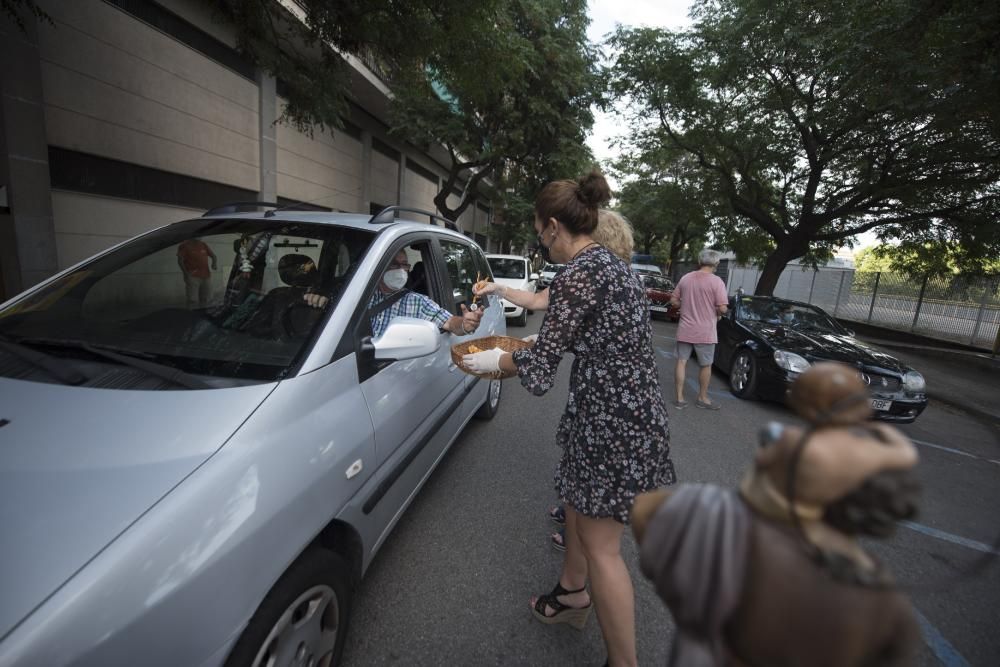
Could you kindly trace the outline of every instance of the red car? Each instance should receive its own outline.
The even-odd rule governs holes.
[[[670,301],[674,287],[673,283],[668,279],[657,275],[646,273],[639,273],[639,277],[643,282],[650,305],[650,314],[652,318],[662,316],[671,321],[679,321],[679,309],[670,305]]]

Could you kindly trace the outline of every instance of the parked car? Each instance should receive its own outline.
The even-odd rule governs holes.
[[[821,309],[809,304],[770,297],[736,295],[731,298],[729,312],[718,321],[718,341],[714,365],[728,374],[731,392],[739,397],[784,401],[790,383],[813,363],[821,361],[837,361],[856,367],[860,376],[869,387],[874,415],[877,419],[899,423],[913,422],[926,407],[925,380],[921,374],[887,353],[854,337],[852,333]]]
[[[501,384],[454,371],[449,348],[459,339],[424,319],[396,318],[374,339],[371,319],[393,298],[368,306],[383,273],[404,250],[413,273],[421,266],[426,280],[416,287],[453,313],[472,298],[473,281],[491,270],[480,248],[457,231],[417,222],[396,221],[391,208],[376,216],[279,210],[218,214],[172,224],[134,238],[62,272],[0,306],[0,626],[0,664],[4,667],[145,665],[192,666],[290,664],[337,664],[351,612],[351,594],[392,528],[471,417],[492,418],[499,406]],[[205,307],[186,303],[186,283],[178,267],[178,248],[196,238],[218,258],[219,271],[208,270],[211,294]],[[505,319],[497,302],[487,309],[475,337],[506,333]],[[308,291],[329,297],[326,308],[311,308],[302,298]]]
[[[545,263],[539,272],[539,278],[537,284],[537,289],[547,288],[558,273],[563,269],[565,265],[559,264]]]
[[[489,254],[485,256],[493,273],[493,278],[496,283],[510,288],[535,293],[539,277],[537,273],[531,272],[529,260],[523,256],[511,255]],[[529,311],[525,308],[518,306],[509,301],[501,299],[505,316],[517,326],[526,326]]]
[[[663,276],[662,270],[657,266],[652,264],[632,263],[631,268],[637,273],[645,273]]]
[[[658,314],[671,321],[679,321],[679,309],[671,305],[670,301],[674,287],[673,283],[668,279],[652,274],[639,273],[640,278],[643,283],[650,306],[650,314],[654,319]]]

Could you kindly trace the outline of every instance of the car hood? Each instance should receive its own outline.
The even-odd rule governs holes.
[[[0,567],[0,639],[162,497],[220,448],[273,389],[274,383],[227,389],[184,391],[127,391],[80,388],[0,378]]]
[[[775,348],[797,353],[810,361],[830,360],[842,362],[854,366],[860,363],[866,367],[883,369],[900,373],[906,372],[910,368],[887,353],[852,336],[811,330],[798,330],[773,324],[750,322],[742,322],[746,327],[764,339]]]
[[[494,280],[497,284],[514,289],[524,289],[529,281],[524,278],[494,278]]]

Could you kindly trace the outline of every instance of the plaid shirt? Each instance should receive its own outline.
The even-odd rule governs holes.
[[[423,319],[435,323],[440,329],[449,320],[452,314],[425,295],[419,293],[407,291],[402,297],[390,306],[372,317],[372,338],[380,338],[394,317],[407,317]],[[376,290],[369,302],[368,306],[369,310],[391,296],[383,294],[380,290]]]

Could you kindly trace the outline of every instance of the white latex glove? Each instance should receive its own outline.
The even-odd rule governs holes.
[[[463,363],[467,368],[476,373],[485,373],[496,372],[500,370],[499,363],[500,359],[504,352],[501,348],[497,347],[491,350],[465,355],[463,357]]]
[[[537,340],[538,336],[537,332],[536,334],[532,334],[522,338],[521,340],[534,344]]]

